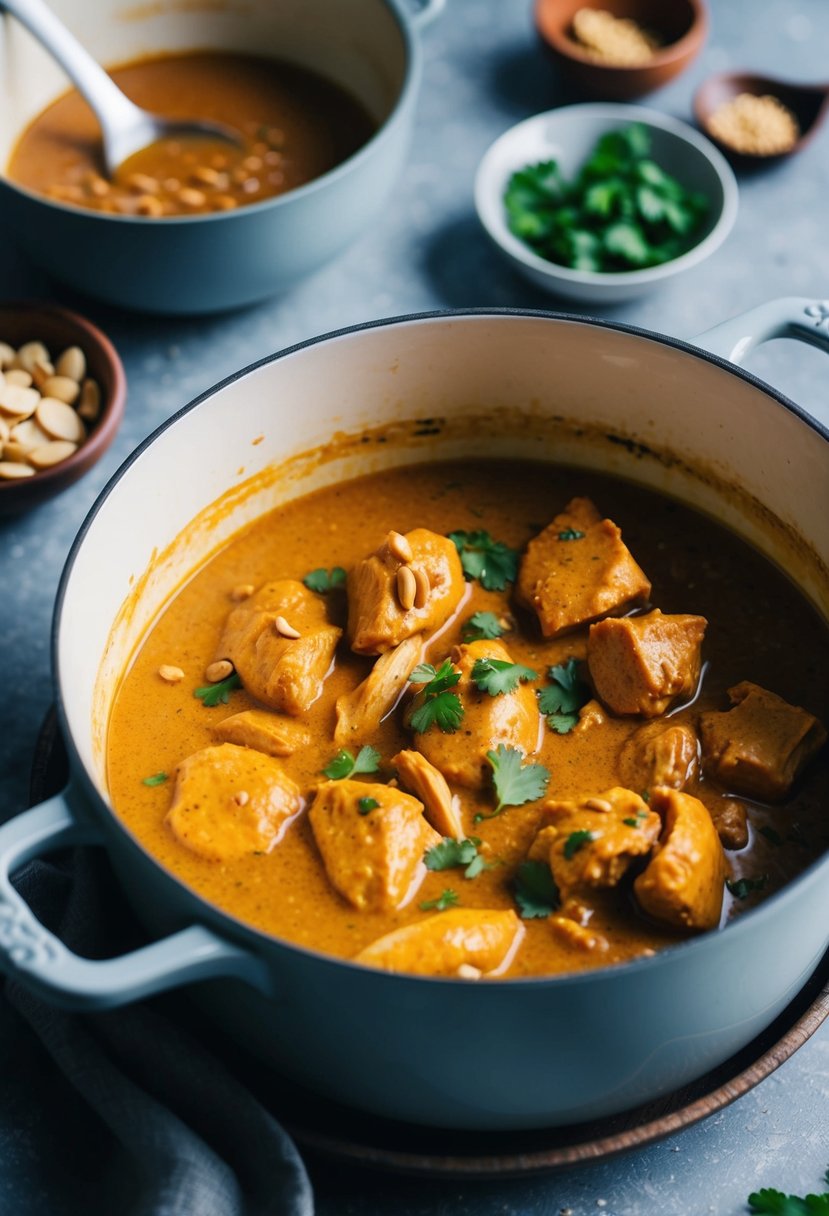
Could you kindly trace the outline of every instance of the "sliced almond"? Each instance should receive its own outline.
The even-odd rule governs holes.
[[[8,437],[10,441],[25,449],[33,449],[49,442],[53,438],[39,426],[35,418],[29,418],[12,426]]]
[[[415,609],[421,609],[425,607],[428,601],[431,589],[429,579],[426,571],[421,568],[414,568],[415,589],[414,604]]]
[[[205,671],[205,677],[208,683],[218,683],[226,679],[233,673],[234,669],[233,664],[228,660],[218,660],[209,665]]]
[[[277,632],[282,636],[288,639],[293,640],[297,639],[301,636],[300,632],[293,627],[283,616],[277,616],[274,622],[274,626]]]
[[[5,382],[23,387],[28,387],[32,385],[33,381],[33,375],[28,371],[21,368],[13,368],[6,371],[5,376]]]
[[[32,377],[35,387],[42,391],[44,385],[49,378],[55,374],[55,367],[49,362],[35,361]]]
[[[23,463],[28,463],[28,457],[29,453],[32,449],[10,440],[4,443],[2,450],[2,457],[6,462]]]
[[[12,480],[23,479],[34,475],[34,470],[30,465],[20,462],[4,460],[0,462],[0,479],[7,480]]]
[[[583,806],[600,813],[610,813],[613,809],[612,805],[608,800],[597,797],[591,797],[584,800]]]
[[[10,427],[8,421],[0,414],[0,444],[6,443],[10,436]]]
[[[49,351],[41,341],[32,341],[24,344],[17,350],[13,363],[13,367],[22,368],[31,374],[36,361],[49,362]]]
[[[77,346],[71,346],[62,352],[55,365],[55,371],[60,376],[69,378],[78,383],[82,381],[86,373],[86,359],[83,351]]]
[[[50,396],[43,396],[36,407],[36,418],[40,426],[53,438],[78,443],[82,442],[86,434],[84,423],[71,406],[60,400]]]
[[[405,536],[395,531],[390,531],[386,542],[391,553],[401,561],[405,563],[410,563],[414,556],[411,544]]]
[[[16,356],[15,349],[5,342],[0,342],[0,369],[8,367],[12,364]]]
[[[30,417],[36,410],[41,399],[40,395],[36,389],[6,382],[0,389],[0,409],[6,416],[21,420]]]
[[[44,396],[53,398],[71,405],[79,397],[80,387],[77,381],[67,376],[54,375],[48,378],[41,387]]]
[[[28,455],[28,462],[37,469],[49,468],[66,460],[78,450],[78,444],[64,440],[53,440],[30,451]]]
[[[159,667],[158,672],[159,677],[164,681],[171,684],[180,682],[184,677],[184,671],[179,667],[174,665],[164,664]]]
[[[96,381],[88,378],[83,381],[81,389],[80,400],[77,409],[79,416],[88,422],[95,422],[100,415],[101,405],[101,394],[99,385]]]

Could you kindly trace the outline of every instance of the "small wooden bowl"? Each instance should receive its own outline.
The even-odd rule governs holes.
[[[708,31],[708,16],[703,0],[535,0],[535,22],[540,37],[568,82],[586,95],[603,99],[629,100],[646,94],[668,83],[691,63],[703,46]],[[631,19],[660,37],[664,44],[647,63],[633,66],[617,66],[606,64],[594,58],[575,40],[570,31],[575,12],[584,7],[607,10],[617,17]]]
[[[31,301],[0,303],[0,340],[16,347],[33,340],[41,340],[55,357],[68,346],[78,345],[86,355],[88,376],[97,381],[101,391],[101,411],[88,436],[75,453],[60,463],[18,480],[0,480],[0,516],[20,513],[52,497],[80,478],[103,454],[113,441],[123,415],[126,398],[126,376],[120,359],[112,343],[98,328],[85,318],[56,304]]]
[[[694,112],[697,123],[705,135],[721,149],[736,166],[756,168],[768,163],[775,163],[801,150],[817,131],[829,112],[829,85],[805,85],[756,74],[741,72],[712,75],[699,86],[694,98]],[[731,145],[715,136],[709,129],[710,116],[718,109],[738,96],[746,93],[758,96],[773,95],[792,112],[797,120],[801,134],[792,148],[779,153],[755,155],[735,150]]]

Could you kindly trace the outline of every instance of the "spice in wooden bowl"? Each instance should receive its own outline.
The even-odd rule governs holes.
[[[635,66],[648,63],[661,46],[661,42],[652,32],[645,29],[635,20],[616,16],[607,10],[586,7],[578,10],[572,18],[571,34],[583,53],[609,66]]]
[[[770,94],[760,95],[744,92],[720,104],[707,118],[705,125],[709,134],[723,145],[742,155],[762,157],[784,154],[792,150],[798,142],[801,132],[796,116],[779,98]]]

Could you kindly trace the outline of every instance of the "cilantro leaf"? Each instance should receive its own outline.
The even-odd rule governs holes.
[[[567,528],[558,533],[557,539],[562,542],[568,542],[583,539],[586,534],[582,531],[571,528]]]
[[[483,640],[497,639],[505,633],[506,629],[494,612],[480,611],[473,614],[462,626],[462,637],[464,641]]]
[[[518,749],[500,743],[496,749],[487,751],[487,758],[493,770],[493,783],[498,801],[495,809],[489,817],[500,814],[505,807],[521,805],[541,797],[547,787],[550,776],[549,771],[541,764],[524,764],[524,753]]]
[[[346,570],[340,566],[336,566],[329,571],[324,568],[318,568],[308,573],[302,580],[303,584],[312,591],[324,594],[344,584],[346,579]]]
[[[464,708],[458,694],[450,691],[460,680],[460,672],[456,670],[451,661],[446,659],[437,670],[432,664],[418,664],[409,676],[409,683],[425,685],[420,693],[421,703],[411,714],[409,724],[418,733],[423,733],[434,724],[444,733],[453,733],[457,730],[464,715]]]
[[[202,701],[204,706],[212,708],[221,703],[227,705],[231,692],[242,687],[242,683],[238,673],[234,672],[224,680],[198,688],[194,690],[194,696]]]
[[[597,838],[598,833],[587,830],[577,830],[569,834],[565,842],[563,851],[565,859],[569,860],[586,845]],[[634,827],[637,822],[634,820]]]
[[[441,912],[459,904],[459,898],[456,892],[451,889],[445,889],[437,899],[424,901],[419,904],[420,909],[426,911],[433,910]]]
[[[356,757],[349,749],[341,749],[322,771],[330,780],[341,780],[360,773],[367,774],[378,772],[381,755],[378,750],[367,745],[362,747]]]
[[[447,534],[458,550],[463,570],[468,579],[477,579],[486,590],[499,591],[504,590],[508,582],[514,582],[517,576],[519,553],[502,542],[494,540],[486,530],[471,532],[459,530]]]
[[[162,784],[168,780],[168,774],[162,771],[146,777],[142,781],[142,783],[147,786],[152,787]]]
[[[559,892],[548,864],[540,861],[528,860],[519,865],[516,875],[513,892],[521,917],[527,919],[546,917],[552,914],[559,903]]]
[[[369,796],[361,797],[358,801],[358,813],[362,816],[369,814],[372,810],[377,809],[380,805],[378,800]]]
[[[557,733],[562,734],[569,733],[578,722],[578,712],[590,699],[590,691],[581,674],[582,666],[575,658],[570,658],[566,663],[553,666],[548,669],[548,676],[553,683],[537,691],[539,711],[546,716],[549,727]]]
[[[489,863],[477,852],[481,841],[475,836],[460,841],[446,836],[440,843],[427,851],[423,857],[427,870],[438,871],[458,867],[464,867],[464,878],[473,879],[486,869],[493,868],[494,863]]]
[[[507,661],[490,658],[482,658],[475,661],[471,673],[471,678],[480,691],[488,693],[493,696],[513,692],[521,682],[537,679],[537,673],[528,667]]]
[[[744,877],[736,880],[726,879],[726,886],[728,890],[737,900],[745,900],[751,892],[762,890],[765,886],[769,875],[764,874],[755,879]]]

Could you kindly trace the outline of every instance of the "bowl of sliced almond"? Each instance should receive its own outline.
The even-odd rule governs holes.
[[[0,303],[0,515],[22,511],[56,494],[81,477],[110,446],[122,418],[126,395],[126,379],[120,359],[110,340],[87,319],[58,305],[37,302]]]

